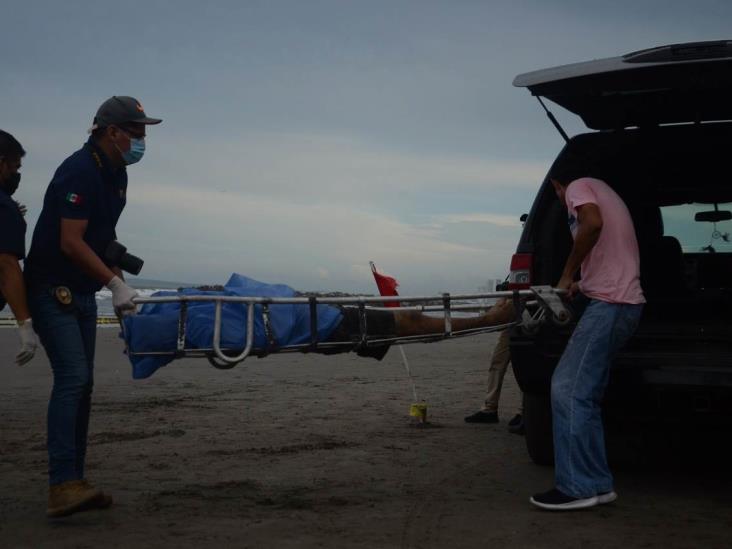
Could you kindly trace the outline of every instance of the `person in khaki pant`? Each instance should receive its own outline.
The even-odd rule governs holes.
[[[477,412],[465,418],[466,423],[495,423],[499,422],[498,413],[499,401],[504,377],[511,359],[509,346],[510,334],[509,330],[504,330],[500,334],[492,355],[489,370],[486,397],[482,408]],[[522,414],[522,406],[518,412],[511,420],[508,425],[509,431],[519,435],[524,433]]]

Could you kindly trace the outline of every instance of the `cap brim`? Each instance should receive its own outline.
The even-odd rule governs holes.
[[[150,125],[154,125],[158,124],[162,122],[162,119],[159,119],[147,117],[137,119],[129,121],[131,122],[141,124]]]

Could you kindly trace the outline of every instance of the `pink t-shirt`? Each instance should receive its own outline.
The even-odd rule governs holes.
[[[640,283],[640,263],[638,245],[633,223],[627,207],[618,194],[604,182],[598,179],[584,177],[571,182],[564,193],[569,214],[570,229],[574,239],[578,226],[576,207],[591,203],[597,205],[602,216],[603,224],[599,239],[582,263],[580,289],[588,297],[607,302],[633,304],[646,303]]]

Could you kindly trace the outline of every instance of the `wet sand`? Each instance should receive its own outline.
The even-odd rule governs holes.
[[[45,417],[51,375],[44,353],[23,369],[12,364],[16,343],[14,330],[2,329],[0,339],[0,547],[384,547],[474,548],[479,547],[729,547],[732,542],[732,501],[729,468],[711,473],[698,465],[684,469],[657,467],[616,471],[618,503],[583,512],[551,514],[531,508],[527,497],[552,486],[552,470],[530,463],[522,437],[507,433],[506,424],[518,407],[519,394],[511,374],[506,375],[500,425],[466,425],[462,418],[480,405],[494,335],[406,347],[421,393],[428,402],[431,428],[415,428],[406,414],[413,397],[398,352],[393,349],[382,363],[354,356],[278,355],[248,361],[229,371],[214,370],[205,360],[176,361],[147,380],[133,381],[114,329],[99,330],[87,477],[113,494],[116,502],[111,510],[89,512],[54,521],[44,518],[47,491]]]

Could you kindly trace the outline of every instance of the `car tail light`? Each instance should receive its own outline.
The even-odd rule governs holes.
[[[517,253],[512,256],[508,285],[509,290],[529,289],[531,283],[531,275],[533,259],[532,254],[527,254]]]

